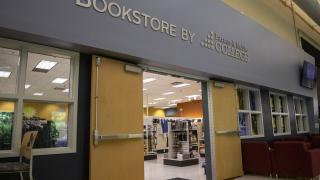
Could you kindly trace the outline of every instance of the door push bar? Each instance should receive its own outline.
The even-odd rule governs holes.
[[[226,135],[231,134],[229,135],[235,134],[239,135],[240,131],[236,130],[219,130],[221,131],[216,131],[216,134],[221,135]]]
[[[102,141],[115,140],[119,140],[136,139],[141,139],[145,136],[141,133],[137,133],[139,134],[111,134],[103,135],[95,134],[94,139],[94,141],[95,145],[100,144],[98,143]]]

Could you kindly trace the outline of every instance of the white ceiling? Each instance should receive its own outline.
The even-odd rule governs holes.
[[[65,88],[63,89],[69,88],[70,81],[69,80],[62,84],[55,84],[51,82],[56,78],[63,78],[70,79],[70,58],[62,57],[57,57],[39,54],[33,53],[28,53],[28,60],[27,71],[26,84],[30,84],[31,86],[30,88],[26,89],[26,94],[31,95],[33,95],[33,93],[44,93],[44,96],[57,97],[67,97],[69,93],[62,92],[62,90],[55,90],[54,88],[58,87],[59,88]],[[57,62],[57,63],[49,72],[45,73],[38,72],[32,71],[33,69],[41,60],[45,60],[50,61]]]
[[[143,75],[143,79],[151,78],[155,78],[157,80],[147,83],[143,83],[143,87],[148,90],[143,91],[144,95],[144,108],[148,104],[149,107],[161,108],[168,107],[169,104],[173,104],[174,99],[175,100],[181,100],[178,102],[187,102],[190,100],[185,96],[196,95],[200,95],[197,99],[201,99],[201,89],[201,83],[197,82],[197,81],[181,78],[174,77],[167,75],[163,75],[146,72],[144,72]],[[191,85],[189,86],[178,88],[172,87],[172,82],[178,82],[187,83]],[[175,92],[174,94],[168,95],[164,95],[162,94],[167,92]],[[164,100],[156,101],[157,98],[165,98]],[[156,102],[158,104],[151,104],[149,103],[154,103]],[[170,106],[173,107],[175,106]]]
[[[28,95],[32,95],[35,93],[43,93],[43,96],[54,97],[66,97],[70,94],[61,91],[63,90],[55,90],[54,87],[65,88],[63,89],[69,88],[70,80],[69,80],[63,84],[53,84],[52,81],[56,78],[63,78],[70,79],[70,57],[55,55],[50,56],[29,52],[28,57],[26,75],[26,84],[30,84],[32,86],[24,91]],[[0,93],[7,94],[12,94],[16,92],[17,84],[17,74],[20,61],[20,51],[15,50],[0,48],[0,71],[10,71],[11,73],[10,78],[0,78]],[[32,71],[33,69],[41,60],[53,61],[58,63],[47,73],[36,72]]]

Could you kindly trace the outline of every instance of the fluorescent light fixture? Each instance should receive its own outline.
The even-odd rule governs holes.
[[[160,101],[166,99],[164,98],[157,98],[153,100],[157,101]]]
[[[162,109],[166,109],[170,107],[162,107]]]
[[[177,88],[186,87],[184,86],[189,86],[190,84],[185,83],[181,83],[183,84],[173,85],[173,87]]]
[[[147,78],[143,80],[143,83],[147,83],[157,80],[154,78]]]
[[[7,71],[0,71],[0,77],[3,78],[8,78],[11,74],[11,72]]]
[[[143,91],[146,91],[148,89],[144,88],[143,87]]]
[[[177,104],[175,103],[180,102],[184,100],[182,99],[178,99],[174,100],[171,100],[172,103]]]
[[[37,65],[35,68],[37,69],[50,70],[58,63],[56,62],[44,60],[41,60]]]
[[[58,84],[62,84],[66,82],[68,79],[64,78],[57,78],[53,80],[52,83]]]
[[[192,95],[188,96],[185,97],[189,98],[196,98],[201,96],[199,95]]]
[[[29,84],[25,84],[25,89],[27,89],[31,87],[31,85]]]
[[[32,94],[35,96],[43,96],[43,93],[36,93]]]
[[[69,93],[70,90],[68,89],[66,89],[61,92]]]
[[[163,95],[171,95],[175,93],[176,92],[165,92],[167,93],[163,93]]]
[[[152,102],[148,103],[150,105],[154,105],[159,103],[157,102]]]
[[[170,104],[167,106],[172,107],[173,106],[177,106],[177,104]]]

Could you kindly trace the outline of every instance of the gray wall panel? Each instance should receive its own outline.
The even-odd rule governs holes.
[[[169,68],[179,67],[187,70],[191,73],[201,72],[214,76],[223,77],[278,89],[308,96],[312,96],[312,91],[299,86],[299,68],[304,60],[313,61],[311,57],[290,43],[283,40],[274,34],[217,0],[204,0],[196,2],[192,0],[163,0],[159,1],[139,0],[132,1],[126,0],[115,1],[127,7],[139,10],[177,25],[179,30],[182,26],[196,33],[194,43],[183,42],[179,37],[173,38],[166,35],[141,26],[135,25],[110,16],[106,13],[98,13],[92,8],[82,8],[75,5],[75,0],[30,0],[26,1],[12,0],[3,0],[0,7],[0,29],[13,30],[50,38],[77,45],[110,51],[141,58],[145,63],[160,64]],[[244,63],[201,47],[200,43],[211,30],[215,32],[229,40],[233,40],[243,43],[249,50],[249,63]],[[24,37],[13,37],[19,39]]]

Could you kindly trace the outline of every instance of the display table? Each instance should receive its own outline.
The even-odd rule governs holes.
[[[157,153],[149,153],[145,155],[144,156],[144,160],[152,160],[157,159]]]
[[[173,159],[164,158],[164,162],[163,160],[164,165],[168,165],[182,167],[194,165],[199,164],[199,158],[192,158],[183,160]]]

